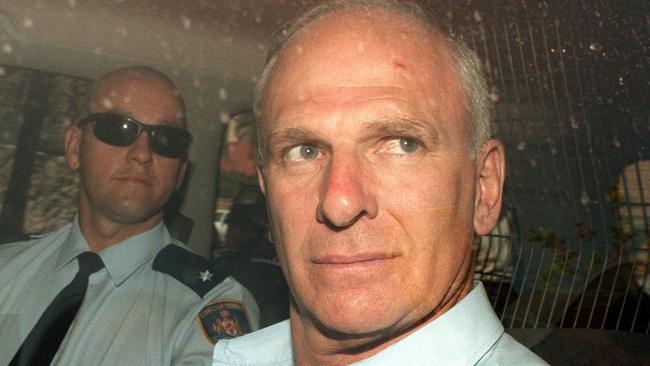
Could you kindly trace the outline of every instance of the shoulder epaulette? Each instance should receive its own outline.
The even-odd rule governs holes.
[[[179,246],[171,244],[164,247],[157,255],[153,263],[153,269],[169,275],[193,290],[201,297],[205,296],[208,292],[224,280],[229,275],[220,270],[211,262],[206,259]]]

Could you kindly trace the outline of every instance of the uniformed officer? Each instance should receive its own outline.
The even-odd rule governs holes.
[[[186,130],[186,114],[183,100],[173,83],[164,74],[146,67],[129,67],[110,72],[94,85],[89,95],[89,113],[65,134],[65,157],[70,168],[78,172],[80,179],[79,211],[70,224],[39,239],[0,246],[0,365],[46,364],[61,365],[198,365],[210,363],[214,343],[220,339],[235,337],[258,328],[258,309],[253,297],[245,288],[173,238],[162,221],[163,207],[184,179],[187,153],[192,137]],[[73,292],[76,300],[65,300]]]

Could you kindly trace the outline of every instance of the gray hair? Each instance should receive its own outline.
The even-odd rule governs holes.
[[[263,166],[264,162],[264,142],[261,136],[261,125],[264,119],[262,112],[265,94],[270,76],[281,53],[288,45],[296,34],[311,24],[334,13],[349,10],[383,10],[393,12],[419,24],[442,36],[452,56],[461,88],[465,97],[465,105],[469,118],[467,146],[470,157],[473,161],[477,157],[482,146],[490,137],[490,107],[487,82],[483,73],[481,63],[476,54],[462,42],[443,33],[432,17],[421,7],[417,3],[394,0],[332,0],[314,7],[284,26],[280,32],[276,34],[267,56],[266,64],[254,89],[254,103],[253,107],[257,122],[258,163]]]

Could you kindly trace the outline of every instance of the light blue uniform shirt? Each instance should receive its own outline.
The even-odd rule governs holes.
[[[207,293],[202,297],[194,290],[167,273],[154,270],[152,265],[157,254],[168,244],[186,248],[183,244],[171,238],[165,226],[161,224],[154,228],[103,250],[99,254],[105,264],[104,268],[90,276],[86,296],[51,365],[69,366],[80,365],[130,365],[210,365],[214,343],[205,335],[205,328],[197,315],[205,307],[222,300],[243,305],[252,329],[258,328],[258,309],[252,295],[241,285],[229,277],[211,287],[207,285]],[[8,363],[54,297],[69,283],[78,271],[76,256],[89,249],[75,218],[72,223],[40,239],[24,242],[0,245],[0,366]]]
[[[457,304],[439,317],[392,345],[367,359],[354,363],[353,366],[406,365],[413,366],[428,365],[548,365],[543,360],[505,333],[503,327],[492,308],[481,283],[476,283],[471,291]],[[216,345],[213,366],[240,366],[267,365],[294,366],[290,332],[290,324],[288,320],[239,338],[221,341]]]

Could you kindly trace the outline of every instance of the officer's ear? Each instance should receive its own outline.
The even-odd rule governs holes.
[[[67,129],[64,138],[64,153],[66,161],[70,169],[77,171],[79,167],[80,157],[80,151],[81,135],[82,133],[80,128],[76,126],[72,126]]]
[[[474,221],[474,226],[475,232],[479,235],[486,235],[493,229],[497,222],[499,217],[502,201],[503,187],[505,175],[505,154],[503,145],[498,140],[489,140],[483,146],[477,159],[477,174],[475,204]]]
[[[175,191],[178,191],[181,187],[184,181],[187,168],[188,164],[188,160],[187,159],[183,159],[179,168],[179,172],[175,188]]]

